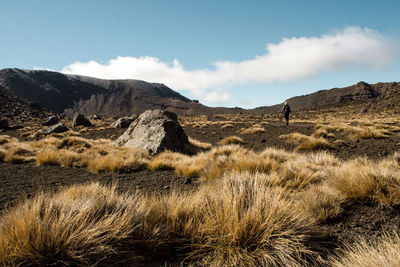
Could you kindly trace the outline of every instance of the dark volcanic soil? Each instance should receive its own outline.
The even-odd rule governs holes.
[[[40,191],[56,191],[63,187],[75,184],[81,184],[93,182],[99,182],[102,184],[110,185],[116,182],[118,191],[123,192],[131,190],[138,190],[149,193],[165,193],[172,189],[191,189],[196,187],[196,184],[185,184],[186,179],[178,176],[172,171],[160,171],[154,172],[147,170],[124,174],[97,174],[89,172],[87,169],[79,168],[67,168],[55,166],[42,166],[35,163],[17,164],[0,163],[0,211],[14,205],[18,201],[27,197],[31,197]]]
[[[278,137],[281,135],[297,132],[307,135],[311,135],[314,131],[314,124],[294,123],[287,127],[283,123],[276,121],[271,121],[268,125],[261,125],[266,129],[266,133],[244,134],[239,134],[238,131],[243,127],[247,128],[252,125],[246,124],[234,124],[232,128],[221,129],[221,125],[209,125],[202,128],[187,126],[184,128],[187,135],[200,141],[216,144],[225,137],[234,135],[239,136],[245,141],[244,147],[257,151],[261,151],[268,147],[273,147],[280,148],[291,151],[295,148],[295,145],[286,143],[284,139]],[[387,138],[377,139],[368,139],[352,140],[340,133],[335,133],[337,138],[326,138],[331,143],[332,147],[325,150],[342,159],[350,159],[359,156],[366,156],[372,159],[379,159],[400,150],[400,136],[393,134]],[[333,144],[334,139],[342,139],[345,143],[337,144]]]

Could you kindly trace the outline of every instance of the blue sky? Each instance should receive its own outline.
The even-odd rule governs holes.
[[[143,79],[150,82],[162,82],[186,96],[212,106],[239,106],[247,108],[279,103],[290,97],[310,93],[317,90],[351,85],[361,80],[372,83],[399,80],[400,66],[399,54],[400,24],[398,17],[400,1],[326,1],[322,0],[288,1],[206,1],[150,1],[73,1],[34,1],[0,0],[0,23],[2,30],[0,37],[0,68],[15,67],[29,69],[40,68],[106,78],[130,78]]]

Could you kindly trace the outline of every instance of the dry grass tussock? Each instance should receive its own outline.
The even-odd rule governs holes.
[[[237,145],[226,145],[215,147],[209,151],[200,153],[194,156],[188,158],[184,158],[182,161],[178,162],[174,165],[175,170],[178,175],[190,177],[199,176],[205,180],[212,180],[220,178],[224,173],[232,171],[248,171],[252,173],[261,172],[268,172],[274,168],[275,161],[264,161],[261,155]]]
[[[328,170],[328,174],[330,178],[326,180],[326,183],[339,192],[348,200],[353,201],[370,201],[385,205],[400,205],[400,168],[397,154],[392,157],[378,162],[372,161],[365,158],[359,158],[345,162],[339,166]]]
[[[286,139],[286,142],[296,145],[295,150],[296,151],[310,151],[314,150],[319,149],[329,148],[330,146],[329,142],[325,139],[320,137],[308,136],[300,133],[294,132],[296,133],[291,133],[286,135],[282,135],[278,137]]]
[[[342,132],[347,135],[353,140],[362,139],[381,138],[385,138],[394,132],[398,132],[400,128],[396,126],[388,124],[367,122],[363,122],[356,122],[355,121],[356,125],[351,125],[351,122],[344,122],[332,123],[327,125],[323,124],[317,124],[315,127],[315,131],[313,135],[317,137],[323,136],[326,137],[333,136],[333,132]]]
[[[300,215],[293,209],[294,203],[285,197],[285,189],[271,187],[263,175],[254,175],[243,173],[232,173],[215,182],[201,187],[196,192],[178,193],[174,192],[161,196],[144,196],[135,191],[128,194],[117,194],[114,188],[104,187],[97,184],[74,186],[54,195],[40,194],[32,200],[27,201],[0,217],[0,263],[7,265],[29,264],[40,265],[49,264],[86,265],[125,261],[134,262],[138,256],[149,256],[153,259],[163,255],[168,257],[170,252],[180,254],[186,263],[213,266],[248,266],[252,265],[275,266],[303,266],[308,263],[322,263],[316,253],[308,246],[312,238],[312,224],[308,218]]]
[[[240,137],[236,136],[230,136],[226,137],[219,141],[218,144],[221,145],[238,144],[244,144],[244,140]]]
[[[265,128],[258,124],[255,124],[250,127],[248,128],[243,128],[239,130],[239,133],[242,134],[249,134],[262,133],[266,132]]]
[[[135,148],[122,148],[117,146],[109,140],[104,139],[92,140],[74,136],[69,136],[62,138],[48,137],[38,141],[28,142],[20,142],[16,139],[12,139],[6,143],[0,146],[0,149],[5,150],[4,161],[8,162],[17,163],[31,161],[35,161],[40,164],[58,165],[68,167],[86,167],[90,170],[96,172],[125,172],[138,170],[145,167],[149,157],[145,151]]]
[[[232,128],[233,128],[234,125],[230,123],[228,123],[223,125],[222,124],[221,129]]]
[[[161,170],[174,169],[176,168],[178,164],[189,159],[189,156],[180,153],[169,151],[165,151],[160,153],[155,156],[149,161],[148,160],[147,167],[151,170]]]
[[[209,150],[212,146],[212,144],[204,142],[202,142],[193,138],[189,137],[188,140],[189,138],[189,143],[193,146],[194,146],[195,151],[196,150]]]
[[[331,262],[331,266],[336,267],[352,266],[357,267],[393,266],[400,266],[400,238],[397,233],[391,233],[393,234],[385,233],[380,239],[373,241],[369,241],[363,238],[355,244],[348,244],[344,250],[340,254],[335,257],[332,257]]]

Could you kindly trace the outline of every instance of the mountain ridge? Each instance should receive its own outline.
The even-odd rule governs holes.
[[[63,113],[68,116],[76,112],[86,115],[99,114],[110,116],[120,116],[138,114],[148,109],[166,109],[181,115],[191,115],[227,113],[244,113],[249,114],[272,113],[280,112],[281,104],[250,109],[217,107],[210,107],[203,105],[184,96],[161,83],[151,83],[139,80],[128,79],[112,80],[101,79],[85,76],[40,70],[26,70],[11,68],[0,70],[0,85],[26,100],[38,103],[45,108],[59,114]],[[357,105],[357,112],[378,112],[386,110],[397,109],[400,104],[397,96],[400,92],[400,82],[368,84],[364,81],[353,85],[341,88],[325,89],[312,93],[287,99],[293,111],[301,111],[350,105]]]

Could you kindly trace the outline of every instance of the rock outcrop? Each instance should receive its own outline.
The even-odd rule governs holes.
[[[52,126],[46,129],[42,129],[41,131],[42,133],[48,135],[46,134],[59,133],[65,132],[69,130],[63,123],[59,123],[57,124]]]
[[[139,117],[136,115],[134,115],[130,117],[122,117],[118,119],[110,125],[112,126],[110,127],[119,128],[128,128],[133,121]]]
[[[55,116],[51,116],[49,117],[44,121],[43,121],[42,125],[45,126],[50,126],[58,123],[59,121],[59,119]]]
[[[73,118],[72,127],[81,126],[89,127],[93,125],[92,124],[86,117],[81,114],[76,113]]]
[[[151,156],[165,150],[169,150],[179,152],[185,152],[185,148],[190,145],[187,136],[178,121],[176,114],[167,111],[159,110],[148,110],[143,113],[133,122],[122,136],[118,138],[117,143],[118,145],[128,147],[138,147],[147,150]]]

